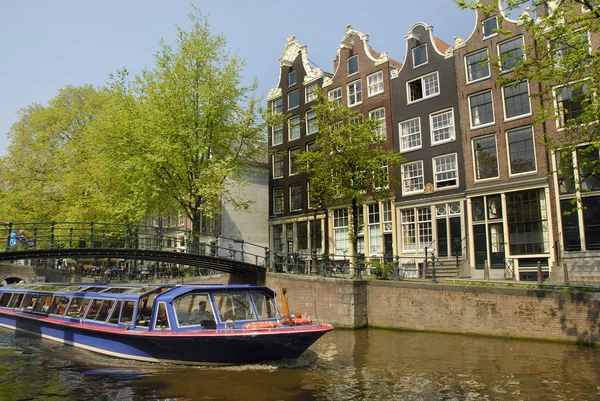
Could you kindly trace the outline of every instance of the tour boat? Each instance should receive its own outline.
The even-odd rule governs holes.
[[[24,332],[106,355],[142,361],[185,364],[216,365],[243,364],[298,357],[323,335],[334,328],[330,325],[314,322],[310,319],[289,312],[284,288],[281,292],[281,313],[275,301],[276,293],[267,287],[246,285],[150,285],[102,284],[53,284],[49,283],[27,284],[20,283],[0,287],[0,326]]]

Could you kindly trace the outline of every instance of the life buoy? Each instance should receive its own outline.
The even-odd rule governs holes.
[[[282,325],[290,326],[294,326],[296,323],[295,324],[294,319],[290,319],[290,318],[285,317],[278,322]]]
[[[262,322],[253,322],[244,324],[243,327],[245,329],[251,329],[270,328],[275,328],[278,326],[278,322],[268,321],[264,321]]]
[[[312,319],[308,318],[294,318],[292,319],[295,325],[311,324],[312,323]]]

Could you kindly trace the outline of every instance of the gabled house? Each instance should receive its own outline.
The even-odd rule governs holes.
[[[323,83],[323,92],[328,100],[358,111],[366,117],[380,122],[379,133],[386,138],[386,149],[393,149],[392,122],[392,100],[390,80],[402,65],[389,57],[386,52],[380,53],[370,48],[368,36],[349,25],[339,45],[334,63],[333,75],[325,77]],[[394,217],[393,200],[383,201],[375,201],[366,194],[361,218],[365,227],[358,235],[358,252],[368,258],[386,256],[390,257],[397,254],[395,232],[396,221]],[[349,238],[349,212],[346,206],[341,205],[332,208],[329,212],[329,225],[331,233],[329,237],[329,252],[335,254],[337,258],[352,250]]]
[[[467,245],[466,239],[465,182],[461,121],[461,113],[458,100],[455,59],[452,47],[433,35],[433,27],[423,23],[416,23],[406,34],[406,53],[403,67],[392,75],[393,136],[396,149],[406,160],[397,173],[401,176],[400,187],[396,189],[398,252],[404,262],[412,259],[422,261],[425,257],[441,261],[462,259]]]

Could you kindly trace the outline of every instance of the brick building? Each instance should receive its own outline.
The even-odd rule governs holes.
[[[280,73],[278,85],[269,91],[267,99],[272,112],[276,114],[284,114],[285,118],[282,124],[269,128],[269,146],[271,165],[271,171],[269,183],[269,228],[270,248],[280,255],[298,252],[306,257],[314,248],[317,253],[321,253],[323,248],[323,235],[324,215],[311,209],[308,199],[309,184],[306,175],[296,173],[295,157],[301,152],[306,151],[316,139],[316,116],[310,105],[316,100],[316,89],[320,87],[326,74],[319,69],[309,66],[306,46],[301,46],[294,36],[289,36],[284,51],[279,61]]]
[[[380,133],[386,137],[385,148],[393,150],[391,89],[390,82],[391,77],[402,65],[389,58],[387,53],[379,53],[370,48],[368,36],[349,25],[339,45],[334,63],[333,75],[323,80],[323,92],[328,99],[358,111],[368,118],[380,121]],[[358,236],[358,252],[370,257],[398,255],[394,228],[396,224],[393,209],[393,201],[375,201],[366,196],[362,217],[365,226]],[[349,223],[348,208],[338,207],[329,211],[329,224],[331,235],[328,235],[330,252],[339,255],[352,249],[349,240]]]
[[[553,224],[554,208],[551,187],[547,173],[550,169],[548,156],[544,145],[544,128],[534,124],[534,114],[540,100],[534,96],[539,90],[538,83],[525,80],[500,86],[498,78],[511,78],[511,71],[524,57],[523,47],[532,44],[521,22],[512,20],[498,10],[488,15],[478,12],[474,30],[467,40],[456,38],[454,53],[457,75],[459,109],[460,109],[466,185],[466,206],[468,214],[469,262],[472,278],[484,278],[484,265],[490,267],[490,278],[505,278],[530,279],[536,274],[537,262],[541,261],[546,276],[555,259]],[[513,35],[499,35],[497,29],[509,30]]]

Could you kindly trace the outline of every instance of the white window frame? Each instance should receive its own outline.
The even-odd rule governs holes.
[[[359,64],[358,55],[355,55],[348,57],[346,61],[347,66],[347,70],[348,76],[355,75],[353,74],[358,74],[359,70]],[[356,59],[356,63],[357,67],[356,66],[356,71],[351,73],[350,70],[350,60],[355,58]]]
[[[301,135],[300,120],[300,116],[296,115],[289,118],[287,123],[288,127],[288,142],[289,142],[300,139]],[[292,137],[292,129],[294,128],[297,127],[298,132],[297,137]],[[297,123],[293,121],[291,120],[297,120]]]
[[[436,72],[429,73],[406,82],[407,104],[410,104],[425,100],[439,95],[441,92],[439,77],[438,71],[434,71]],[[422,97],[414,100],[411,100],[410,84],[420,80]],[[437,77],[436,78],[437,85],[437,92],[428,95],[426,92],[426,79],[433,76]]]
[[[308,103],[313,101],[317,99],[317,96],[316,91],[318,87],[318,83],[314,83],[305,86],[305,103]]]
[[[412,54],[413,68],[417,68],[425,65],[428,64],[429,59],[428,56],[428,48],[427,43],[423,43],[423,44],[416,46],[415,47],[411,49]],[[415,64],[415,50],[424,47],[425,49],[425,61],[419,64]]]
[[[292,172],[293,163],[293,159],[299,155],[301,153],[301,149],[298,147],[294,147],[296,148],[290,148],[288,151],[288,176],[292,176],[299,174],[295,172]],[[292,159],[292,155],[293,155],[297,155],[293,158]]]
[[[409,163],[405,163],[401,165],[401,171],[402,191],[403,195],[409,195],[416,194],[424,192],[424,178],[423,161],[421,160],[411,162]],[[409,167],[413,166],[420,166],[420,175],[410,176],[412,177],[405,177],[409,171],[407,171]],[[416,179],[418,183],[420,177],[420,185],[415,185],[416,190],[409,184],[409,180],[411,182]]]
[[[348,107],[354,107],[360,104],[362,104],[362,82],[360,79],[347,84],[347,101]],[[354,94],[355,102],[353,103],[352,104],[351,99],[352,95],[350,89],[352,86],[354,89]],[[356,89],[356,84],[360,85],[360,89],[358,92]],[[360,96],[360,101],[356,100],[358,96],[359,98]]]
[[[282,145],[283,141],[283,124],[279,124],[272,127],[272,146]]]
[[[421,125],[420,117],[416,117],[411,119],[399,122],[399,147],[400,153],[412,151],[422,148]],[[408,135],[404,135],[403,124],[410,124],[416,121],[418,124],[418,143],[411,147],[404,147],[405,142],[405,138],[412,136],[417,134],[410,131]],[[410,140],[408,143],[410,144]]]
[[[442,155],[432,158],[433,176],[434,185],[434,189],[439,190],[453,189],[459,186],[459,179],[458,170],[459,172],[458,163],[458,158],[457,153],[452,153],[448,154]],[[444,173],[454,172],[455,185],[442,186],[442,187],[438,186],[438,179],[437,175]],[[437,168],[438,167],[436,161],[443,158],[447,158],[452,156],[454,159],[454,169],[447,170],[439,172]],[[444,180],[447,181],[452,181],[450,180]]]
[[[536,174],[538,167],[536,150],[535,133],[533,125],[525,125],[527,126],[518,127],[507,130],[505,135],[507,154],[507,162],[509,169],[509,176],[519,176],[531,174]],[[529,127],[531,131],[531,137],[533,149],[533,158],[535,167],[533,170],[517,173],[512,173],[512,164],[510,148],[510,144],[509,137],[512,132],[524,129]]]
[[[273,213],[276,214],[281,214],[285,212],[285,195],[284,188],[282,187],[278,187],[273,189]],[[284,200],[281,203],[281,210],[277,210],[277,202],[276,200],[280,198]],[[279,193],[281,193],[281,197],[275,196]]]
[[[529,112],[527,113],[510,117],[507,116],[507,111],[505,91],[506,88],[513,84],[506,85],[502,87],[502,98],[504,118],[505,122],[527,117],[532,115],[532,109],[530,95],[530,91],[529,84],[528,80],[522,80],[518,84],[525,82],[527,86],[527,100],[529,107]]]
[[[347,209],[333,209],[333,230],[334,252],[335,253],[347,251],[349,247],[349,219],[350,217]],[[340,245],[344,246],[343,249]],[[344,220],[346,224],[344,226]]]
[[[418,243],[417,239],[418,235],[416,225],[416,216],[415,209],[411,208],[400,211],[401,221],[401,236],[402,250],[405,252],[416,252],[418,247]]]
[[[273,114],[279,114],[283,113],[283,98],[281,97],[274,99],[271,102],[271,109]],[[281,102],[280,111],[276,111],[275,105],[277,101]]]
[[[302,194],[302,185],[300,184],[291,184],[289,187],[289,210],[292,211],[297,211],[302,210],[302,203],[299,208],[293,208],[293,201],[294,203],[293,197],[292,190],[299,187],[300,189],[300,194]]]
[[[328,92],[328,100],[332,102],[334,102],[340,105],[342,104],[342,99],[343,95],[341,86],[337,88],[333,89]]]
[[[273,178],[275,179],[282,178],[284,175],[284,156],[280,154],[275,154],[273,155],[272,164]],[[280,158],[281,168],[280,175],[276,175],[276,170],[275,166],[276,164],[277,158]]]
[[[456,132],[454,114],[454,110],[454,108],[447,109],[434,112],[429,115],[430,124],[431,142],[431,146],[435,146],[446,143],[451,142],[456,140]],[[437,127],[437,130],[444,130],[448,128],[452,130],[449,138],[441,140],[435,140],[434,118],[438,116],[444,115],[450,113],[450,118],[447,120],[452,123],[447,125]]]
[[[495,123],[495,112],[494,106],[493,91],[491,89],[475,93],[468,95],[469,120],[471,130],[472,129],[478,129],[494,125]],[[471,99],[473,97],[486,93],[488,92],[490,93],[491,101],[492,116],[492,120],[493,121],[473,126],[473,122]]]
[[[483,182],[492,180],[496,180],[500,178],[499,159],[498,145],[497,134],[491,134],[489,135],[483,135],[472,138],[471,143],[471,148],[473,168],[473,176],[474,182]],[[497,175],[492,177],[483,178],[479,179],[478,176],[478,168],[476,154],[474,144],[475,141],[488,137],[493,137],[494,139],[496,151],[496,163]]]
[[[500,51],[500,46],[506,43],[514,41],[520,38],[522,42],[521,46],[522,50],[522,60],[525,61],[525,56],[526,58],[524,46],[525,46],[525,39],[523,35],[519,35],[521,36],[516,36],[509,39],[503,41],[497,44],[497,50],[499,66],[499,72],[502,74],[509,72],[514,70],[514,67],[509,69],[504,70],[502,67],[503,62],[502,59],[502,55]]]
[[[288,111],[298,108],[300,106],[299,89],[297,89],[287,93],[288,101]],[[298,105],[295,106],[290,108],[290,95],[294,94],[292,93],[297,93],[298,95]]]
[[[289,87],[293,86],[297,84],[297,71],[295,70],[293,70],[288,72],[288,87]],[[290,79],[293,75],[294,79],[294,82],[292,83],[291,84]]]
[[[384,92],[383,71],[379,71],[367,76],[368,94],[368,98]]]
[[[378,170],[374,172],[373,183],[374,188],[377,189],[389,188],[389,169],[387,164],[386,163],[382,163],[381,167],[381,171]],[[384,185],[379,185],[379,184],[383,184]]]
[[[375,120],[379,122],[379,126],[376,133],[380,138],[385,139],[387,136],[386,130],[387,130],[386,124],[386,120],[385,107],[381,107],[376,109],[369,111],[369,119]]]
[[[382,215],[383,233],[389,233],[393,231],[393,212],[394,214],[393,207],[391,201],[383,201],[382,204]]]
[[[556,127],[557,131],[563,131],[565,128],[566,121],[564,121],[564,113],[561,109],[558,99],[558,90],[562,88],[567,88],[581,82],[584,82],[584,93],[589,93],[589,89],[587,88],[587,84],[585,83],[588,79],[587,77],[586,79],[575,81],[570,82],[564,85],[560,85],[553,87],[553,99],[555,111],[555,115]]]
[[[491,70],[489,60],[489,51],[487,48],[483,48],[469,54],[465,55],[464,59],[466,79],[466,83],[469,84],[481,81],[490,78],[491,74]],[[474,79],[470,79],[469,65],[470,65],[467,61],[467,57],[473,56],[482,52],[485,51],[487,56],[488,63],[487,68],[488,66],[488,72],[487,76],[485,76],[478,78]]]
[[[498,33],[496,32],[492,32],[488,35],[486,35],[485,28],[485,22],[489,20],[494,19],[496,20],[496,28],[494,29],[498,30],[499,28],[497,16],[492,16],[492,17],[484,19],[482,22],[482,33],[483,39],[487,39],[498,35]]]
[[[367,205],[368,216],[368,220],[367,227],[368,225],[369,245],[369,256],[380,256],[383,250],[382,245],[383,235],[381,225],[381,210],[379,203],[375,203]]]
[[[318,132],[316,111],[312,110],[312,109],[307,111],[305,116],[306,122],[306,135],[310,135],[314,134]],[[315,128],[313,129],[315,130],[311,130],[311,127]],[[313,121],[312,123],[310,122]]]

